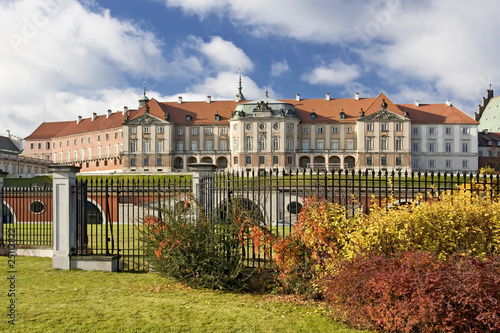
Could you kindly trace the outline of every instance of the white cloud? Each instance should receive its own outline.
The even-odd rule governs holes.
[[[275,77],[279,77],[289,71],[289,68],[287,60],[286,59],[280,62],[273,62],[271,66],[271,76]]]
[[[127,83],[123,73],[132,76],[141,76],[147,72],[146,68],[152,63],[166,67],[166,62],[161,53],[161,45],[153,34],[139,28],[137,24],[127,21],[120,21],[110,16],[109,12],[96,7],[85,7],[76,0],[54,0],[42,1],[21,0],[0,2],[0,30],[4,32],[0,58],[3,64],[0,70],[0,93],[6,110],[0,113],[0,131],[11,129],[12,134],[25,137],[43,121],[43,110],[45,105],[47,121],[75,116],[76,111],[82,112],[80,105],[86,105],[89,113],[97,106],[107,109],[112,98],[107,95],[110,86],[124,87]],[[125,88],[123,93],[113,95],[120,98],[127,95]],[[70,96],[76,100],[70,101],[62,96]],[[160,73],[159,77],[163,77],[165,73]]]
[[[311,84],[343,85],[348,83],[354,80],[360,76],[360,71],[357,65],[349,65],[344,63],[340,61],[335,61],[330,64],[321,66],[314,68],[310,73],[303,74],[302,79],[307,82]]]
[[[189,38],[192,42],[192,47],[197,50],[207,58],[211,67],[213,67],[217,70],[221,70],[230,69],[235,70],[239,68],[246,72],[252,71],[254,66],[252,60],[246,55],[244,51],[236,46],[231,42],[225,40],[218,36],[213,37],[209,42],[205,42],[200,38],[192,36]]]

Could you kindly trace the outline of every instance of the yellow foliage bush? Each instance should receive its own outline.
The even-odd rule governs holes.
[[[422,250],[435,252],[441,259],[453,254],[469,255],[475,257],[481,257],[500,254],[500,202],[463,189],[452,192],[447,192],[426,202],[422,202],[422,198],[411,204],[388,209],[375,204],[372,206],[370,214],[356,217],[358,228],[350,234],[350,242],[345,246],[343,255],[347,258],[352,258],[358,253],[368,251],[375,251],[390,256],[405,251],[415,251]]]

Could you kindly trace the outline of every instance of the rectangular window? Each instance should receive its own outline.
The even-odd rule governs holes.
[[[366,149],[368,150],[372,150],[373,148],[373,142],[372,138],[367,138],[366,141]]]
[[[208,135],[212,135],[213,131],[211,127],[205,129],[205,134]]]
[[[322,140],[318,140],[317,143],[317,149],[320,150],[324,150],[324,141]]]
[[[74,145],[77,145],[77,140],[75,137],[74,141]],[[49,143],[49,147],[50,149],[50,145]]]
[[[366,163],[368,166],[372,166],[373,164],[373,157],[371,156],[367,156],[366,159]]]
[[[412,159],[412,168],[419,168],[419,159]]]
[[[39,150],[42,149],[42,143],[38,143],[37,146]]]
[[[293,139],[290,137],[288,137],[287,140],[287,150],[292,150],[293,148]]]
[[[66,140],[66,145],[69,146],[70,144],[70,140],[68,140],[70,139]]]
[[[246,165],[250,165],[252,164],[252,160],[251,156],[245,156],[245,161]]]
[[[119,154],[119,146],[120,145],[116,144],[114,146],[114,156],[118,156]]]
[[[309,140],[302,140],[302,149],[305,150],[309,150]]]
[[[233,150],[238,150],[239,148],[239,141],[238,137],[234,137],[236,138],[233,138]]]
[[[338,134],[338,127],[337,126],[333,126],[332,129],[332,134]]]
[[[143,166],[150,166],[150,159],[149,157],[145,157],[143,160]]]
[[[110,155],[110,152],[109,145],[106,145],[105,150],[105,155],[108,159]]]
[[[287,124],[287,131],[289,132],[293,131],[293,124]]]
[[[447,153],[451,153],[452,151],[452,143],[450,142],[446,142],[445,145],[445,152]]]
[[[109,133],[106,133],[105,136],[106,140],[109,140],[110,138]]]
[[[429,142],[429,152],[435,152],[435,142],[431,142],[430,144]]]
[[[305,126],[302,128],[302,132],[305,134],[309,133],[309,128],[306,126]]]
[[[177,141],[176,146],[176,150],[178,151],[182,151],[184,150],[183,145],[183,141]]]
[[[84,137],[81,137],[80,141],[82,145],[84,142]]]
[[[33,150],[34,148],[34,143],[30,143],[30,149]]]
[[[462,129],[462,133],[463,135],[467,135],[470,134],[470,128],[468,127],[463,127]]]
[[[80,151],[81,157],[80,155],[82,161],[83,160],[85,159],[85,150],[83,147]]]
[[[396,131],[402,131],[403,129],[403,124],[401,123],[396,123]]]
[[[164,127],[162,126],[158,126],[157,129],[157,133],[161,134],[164,133]]]
[[[163,166],[163,158],[159,157],[157,158],[156,159],[156,166]]]
[[[191,150],[194,151],[198,150],[198,141],[192,141],[191,144]]]
[[[346,131],[348,134],[354,133],[353,132],[353,127],[351,126],[347,126]]]
[[[177,135],[181,136],[182,134],[183,136],[183,128],[178,128],[177,131]]]
[[[349,150],[353,150],[354,148],[354,141],[350,140],[347,140],[346,143],[346,149]]]
[[[381,123],[381,131],[383,132],[387,132],[388,130],[388,125],[387,123],[383,123],[382,125]]]
[[[430,127],[429,130],[429,134],[431,135],[435,134],[435,127]]]
[[[366,123],[366,130],[369,131],[373,131],[373,125],[372,123],[368,123],[367,125]]]
[[[381,146],[381,150],[387,150],[387,139],[383,138],[385,139],[381,139],[381,143],[380,141]]]
[[[412,134],[417,135],[419,134],[419,128],[417,127],[412,127]]]
[[[259,164],[265,164],[265,156],[259,156]]]
[[[273,164],[279,164],[279,156],[273,156]]]
[[[159,140],[156,141],[156,152],[161,153],[164,151],[164,140],[159,139]]]
[[[445,134],[447,135],[451,135],[452,133],[452,128],[450,127],[446,127],[445,130]]]
[[[97,158],[101,158],[102,156],[102,147],[97,147]]]
[[[417,142],[412,142],[412,152],[418,152],[419,150],[419,143]]]
[[[74,161],[77,161],[78,159],[78,150],[74,150]]]
[[[191,130],[191,134],[194,136],[198,135],[198,128],[196,127],[192,127]]]
[[[92,149],[90,146],[88,149],[88,155],[87,153],[88,157],[89,160],[92,159]]]
[[[317,133],[319,134],[323,133],[323,127],[317,127]]]
[[[224,127],[220,129],[220,134],[223,135],[227,135],[227,128]]]
[[[387,157],[385,156],[381,156],[381,165],[383,166],[387,166],[388,162],[387,164]]]
[[[468,169],[469,167],[469,160],[462,160],[462,168],[464,169]]]
[[[401,166],[402,164],[402,157],[400,156],[396,156],[395,161],[397,166]]]
[[[132,126],[129,128],[130,132],[128,133],[132,134],[136,134],[137,133],[137,129],[136,126]]]
[[[462,144],[462,152],[464,153],[468,153],[468,144],[469,143],[465,142],[463,143]]]
[[[452,160],[450,159],[446,159],[445,162],[445,167],[448,169],[452,168]]]
[[[293,161],[293,157],[291,156],[287,156],[287,165],[292,165]]]
[[[334,150],[338,150],[339,148],[339,141],[337,140],[332,140],[331,143],[331,149]]]
[[[137,165],[137,161],[135,157],[133,158],[131,158],[130,161],[130,165],[131,167],[135,167]]]
[[[436,163],[435,159],[430,159],[429,162],[429,167],[431,168],[435,168],[435,161]]]
[[[143,134],[149,134],[150,132],[150,127],[148,126],[144,126],[143,129]]]
[[[213,142],[211,141],[206,141],[205,144],[205,150],[210,151],[214,150],[213,149]]]
[[[395,143],[395,147],[397,151],[402,150],[402,139],[396,139]]]
[[[136,140],[130,140],[129,143],[129,149],[130,153],[135,153],[137,149],[136,144]]]
[[[150,144],[150,140],[143,140],[143,153],[149,153],[151,150]]]
[[[227,140],[221,140],[220,143],[220,150],[225,151],[227,150]]]

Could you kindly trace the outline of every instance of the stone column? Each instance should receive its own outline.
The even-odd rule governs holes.
[[[4,172],[4,171],[0,169],[0,244],[4,243],[3,242],[3,217],[5,212],[4,211],[3,206],[4,208],[3,201],[3,190],[4,178],[7,177],[8,173],[9,172]]]
[[[53,254],[52,267],[56,269],[62,269],[67,270],[71,268],[71,262],[70,257],[76,250],[77,245],[76,238],[76,221],[77,217],[76,204],[76,175],[79,171],[81,167],[58,165],[50,165],[49,170],[53,175]]]

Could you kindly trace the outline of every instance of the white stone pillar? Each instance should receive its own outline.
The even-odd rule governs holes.
[[[70,257],[76,250],[77,245],[76,238],[76,220],[77,216],[76,207],[76,175],[80,168],[75,166],[51,165],[48,170],[53,173],[53,251],[52,268],[68,270],[72,267]]]
[[[207,193],[206,190],[207,182],[214,178],[214,173],[217,167],[213,164],[209,163],[194,163],[189,165],[190,171],[194,173],[192,187],[193,185],[193,195],[196,200],[197,204],[201,206],[205,211],[205,213],[209,215],[210,211],[213,207],[213,198],[211,193]]]
[[[0,169],[0,244],[4,243],[3,242],[3,214],[8,212],[4,212],[3,207],[4,207],[3,202],[3,190],[4,178],[7,177],[8,173],[9,172],[5,172]]]

